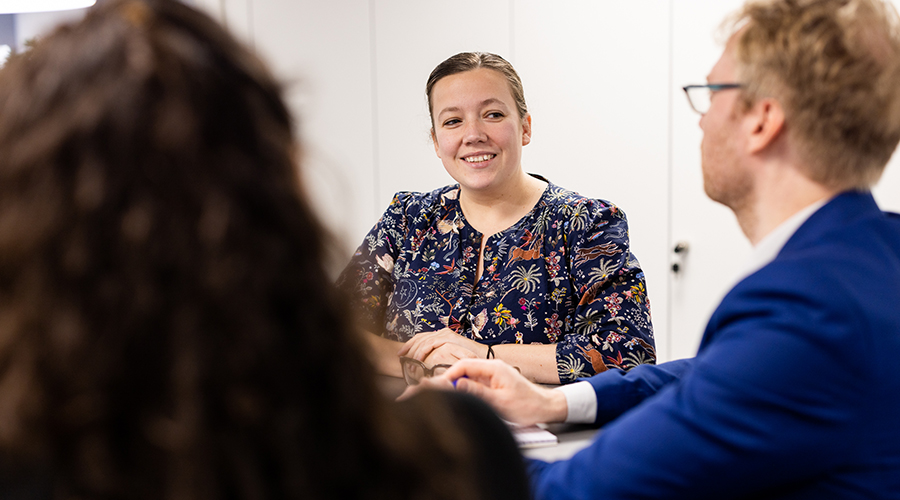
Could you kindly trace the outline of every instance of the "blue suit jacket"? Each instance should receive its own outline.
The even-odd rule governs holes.
[[[741,281],[726,296],[709,321],[696,358],[634,369],[630,373],[606,372],[589,379],[598,394],[598,424],[622,415],[604,428],[594,443],[567,461],[553,463],[533,462],[531,469],[536,498],[781,498],[788,499],[900,498],[900,216],[882,213],[869,193],[843,193],[814,213],[793,235],[773,262]]]

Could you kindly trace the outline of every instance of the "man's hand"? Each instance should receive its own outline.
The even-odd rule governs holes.
[[[567,405],[565,396],[562,392],[538,386],[530,382],[513,367],[500,360],[464,359],[456,363],[442,375],[429,381],[428,386],[442,388],[448,388],[455,385],[456,390],[465,391],[481,398],[489,404],[506,420],[523,425],[564,421],[567,415]]]
[[[401,401],[407,399],[424,390],[430,390],[434,389],[439,390],[446,390],[450,391],[454,390],[453,382],[441,376],[422,379],[419,384],[408,386],[401,395],[397,397],[397,401]]]

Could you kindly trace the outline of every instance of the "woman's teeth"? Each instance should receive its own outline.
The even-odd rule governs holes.
[[[487,155],[472,156],[463,158],[465,162],[473,163],[477,163],[487,161],[495,157],[497,154],[485,154]]]

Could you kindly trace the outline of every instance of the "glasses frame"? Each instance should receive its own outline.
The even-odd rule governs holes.
[[[450,368],[451,364],[437,364],[429,368],[422,362],[414,358],[404,356],[400,356],[400,363],[404,379],[408,385],[417,385],[421,379],[414,380],[408,369],[408,365],[416,365],[420,367],[424,375],[422,378],[429,378],[433,376],[436,369],[443,368],[445,369]]]
[[[687,85],[682,87],[691,108],[693,110],[702,116],[708,112],[708,108],[704,111],[702,111],[696,106],[694,101],[691,97],[691,91],[702,89],[706,89],[711,93],[720,92],[718,91],[742,88],[744,85],[737,83],[726,83],[722,84]]]

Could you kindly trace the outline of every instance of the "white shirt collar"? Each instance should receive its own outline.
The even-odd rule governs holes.
[[[826,198],[813,203],[802,209],[783,222],[758,242],[754,247],[750,257],[740,279],[749,276],[774,260],[783,247],[800,226],[814,213],[831,199]]]

